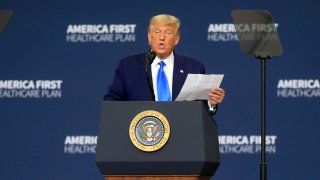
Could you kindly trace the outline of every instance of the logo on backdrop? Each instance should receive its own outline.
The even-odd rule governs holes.
[[[219,138],[219,145],[220,153],[225,154],[253,154],[260,153],[261,151],[261,136],[255,135],[220,135]],[[275,154],[276,152],[276,144],[277,136],[275,135],[270,135],[266,136],[266,153]]]
[[[320,97],[320,80],[318,79],[281,79],[278,81],[277,88],[277,97],[288,98],[313,98]]]
[[[238,41],[234,24],[209,24],[208,31],[207,40],[210,41],[218,42],[219,41]]]
[[[68,136],[70,135],[66,136],[64,144],[64,153],[69,154],[95,154],[96,152],[97,138],[99,137],[95,136],[86,136],[82,135],[78,136]]]
[[[0,98],[49,98],[47,99],[54,98],[61,98],[62,96],[62,85],[63,81],[61,80],[0,80]]]
[[[170,126],[165,116],[159,112],[152,110],[147,110],[149,111],[144,111],[135,116],[130,125],[129,131],[129,135],[132,143],[133,143],[135,147],[143,151],[147,152],[151,152],[156,151],[163,147],[165,145],[169,138],[170,132]]]
[[[218,42],[223,41],[221,42],[232,41],[238,41],[238,38],[236,32],[236,28],[234,24],[232,23],[226,23],[214,24],[212,23],[208,25],[208,29],[207,40],[209,41]],[[237,27],[238,30],[242,32],[258,31],[263,32],[268,32],[273,29],[273,25],[271,24],[250,24],[252,25],[244,24],[239,24]],[[279,24],[276,23],[274,27],[278,28]]]
[[[71,24],[67,26],[66,35],[66,42],[73,43],[87,43],[91,42],[102,43],[111,43],[118,42],[122,43],[127,42],[135,42],[136,36],[135,34],[136,24],[82,24]]]

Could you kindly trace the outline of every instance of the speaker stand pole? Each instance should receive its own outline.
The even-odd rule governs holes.
[[[266,137],[266,62],[268,58],[259,58],[261,62],[261,154],[260,173],[260,180],[266,180],[267,174],[266,152],[266,141],[265,143]]]

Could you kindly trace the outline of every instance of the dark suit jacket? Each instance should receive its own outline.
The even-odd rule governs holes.
[[[107,94],[104,96],[104,100],[132,101],[152,101],[152,94],[149,88],[145,68],[145,53],[140,53],[142,54],[133,55],[122,59],[119,63],[116,69],[113,81],[109,87]],[[172,100],[175,100],[179,93],[185,81],[188,74],[205,74],[205,70],[204,65],[200,62],[192,58],[176,54],[174,54],[174,70],[173,74],[172,95]],[[151,69],[149,64],[148,71],[152,81]]]

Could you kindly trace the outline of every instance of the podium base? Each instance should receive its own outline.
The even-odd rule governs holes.
[[[105,180],[209,180],[210,178],[209,176],[191,175],[108,175],[103,177],[105,177]]]

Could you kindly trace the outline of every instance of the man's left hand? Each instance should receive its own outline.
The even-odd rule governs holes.
[[[225,91],[221,88],[213,88],[213,90],[212,88],[208,94],[209,98],[209,102],[211,106],[216,106],[216,105],[221,103],[223,100],[225,95]]]

